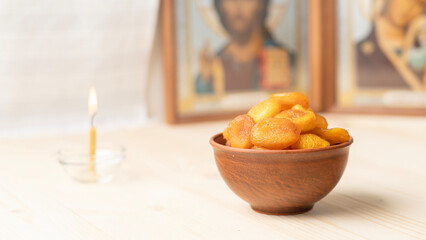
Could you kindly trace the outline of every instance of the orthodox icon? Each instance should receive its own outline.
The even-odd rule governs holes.
[[[339,2],[339,34],[339,64],[338,85],[339,91],[338,95],[339,103],[344,106],[360,106],[411,107],[426,108],[426,5],[426,0],[346,0]]]
[[[301,36],[307,33],[306,18],[307,0],[175,0],[174,5],[174,19],[176,62],[176,110],[178,116],[189,116],[211,114],[218,114],[246,110],[272,92],[281,91],[293,91],[308,92],[308,72],[303,70],[308,69],[307,56],[307,36]]]

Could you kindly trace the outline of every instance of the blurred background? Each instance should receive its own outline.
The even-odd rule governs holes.
[[[1,2],[0,13],[0,137],[86,131],[88,126],[87,99],[89,87],[95,85],[99,100],[99,112],[95,122],[102,130],[140,125],[150,121],[165,121],[166,104],[171,110],[175,122],[185,119],[209,118],[225,113],[232,116],[247,109],[273,92],[298,91],[307,94],[313,102],[333,96],[333,106],[349,109],[374,108],[370,112],[384,112],[398,114],[410,113],[416,115],[424,115],[426,103],[426,75],[424,70],[426,55],[426,33],[425,0],[352,0],[332,1],[322,4],[316,1],[300,0],[241,1],[237,0],[147,1],[125,0],[94,1],[6,0]],[[326,41],[328,49],[319,43],[330,30],[327,23],[334,23],[333,39]],[[164,89],[174,94],[165,100]],[[320,97],[311,95],[313,89],[318,93]],[[318,68],[321,59],[327,63]],[[332,78],[332,85],[326,83]]]
[[[161,114],[162,102],[161,77],[149,77],[150,61],[152,57],[158,14],[159,0],[138,1],[134,0],[106,1],[65,1],[43,0],[39,1],[19,0],[17,1],[1,1],[0,10],[0,137],[69,132],[87,130],[89,123],[87,108],[87,102],[89,87],[95,85],[99,101],[100,109],[96,122],[103,129],[136,125],[148,121],[148,107],[150,96],[154,101],[152,110]]]

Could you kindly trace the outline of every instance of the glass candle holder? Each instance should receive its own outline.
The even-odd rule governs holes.
[[[58,151],[58,161],[64,168],[65,172],[77,181],[89,183],[92,182],[107,182],[113,179],[118,171],[121,164],[125,158],[125,150],[122,146],[110,144],[101,145],[97,146],[96,153],[93,155],[89,154],[89,146],[72,146],[63,148]]]

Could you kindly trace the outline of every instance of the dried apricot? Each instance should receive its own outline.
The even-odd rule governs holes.
[[[294,105],[291,109],[295,110],[304,111],[309,111],[313,112],[314,111],[310,109],[312,108],[305,108],[301,105],[299,104]]]
[[[265,118],[273,117],[281,111],[281,106],[279,102],[273,99],[269,99],[259,103],[249,110],[248,115],[252,117],[256,123]]]
[[[308,132],[312,130],[316,127],[316,117],[314,112],[305,109],[300,105],[296,105],[291,109],[285,110],[275,116],[275,118],[283,118],[287,119],[291,121],[300,127],[302,133]]]
[[[278,101],[279,102],[281,106],[281,110],[286,110],[292,108],[294,105],[299,104],[305,108],[309,108],[309,101],[306,95],[303,94],[298,92],[287,92],[289,93],[284,93],[272,94],[269,99],[274,99]]]
[[[294,149],[308,149],[321,148],[330,146],[330,144],[329,142],[314,134],[302,134],[297,142],[291,146]]]
[[[223,136],[226,141],[227,139],[227,142],[229,142],[228,139],[229,139],[229,135],[227,129],[227,127],[223,132]],[[228,125],[229,127],[229,124]]]
[[[318,114],[316,114],[316,128],[320,128],[327,129],[328,127],[328,123],[326,119],[326,118]]]
[[[300,135],[300,128],[295,124],[289,120],[284,118],[265,118],[259,122],[252,128],[251,137],[251,141],[255,146],[270,149],[277,150],[284,149],[290,146],[295,143],[298,139]]]
[[[340,128],[325,129],[319,128],[315,128],[311,133],[315,134],[324,139],[328,141],[332,145],[333,145],[350,141],[350,136],[347,130]]]
[[[229,142],[230,146],[238,148],[250,148],[254,145],[250,142],[250,134],[252,129],[255,124],[254,120],[249,116],[249,115],[245,114],[244,115],[240,115],[233,119],[229,124],[223,133],[224,138]]]

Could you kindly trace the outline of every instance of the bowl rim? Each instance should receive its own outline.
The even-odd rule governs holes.
[[[295,149],[275,150],[271,150],[251,149],[237,148],[224,145],[217,142],[216,139],[220,137],[221,136],[223,137],[222,133],[219,133],[212,136],[209,141],[210,145],[214,148],[220,149],[224,151],[227,151],[243,153],[268,154],[299,154],[315,152],[319,152],[328,151],[336,149],[344,148],[351,145],[354,141],[352,136],[350,136],[350,140],[348,142],[342,143],[339,144],[326,147],[313,149]]]

